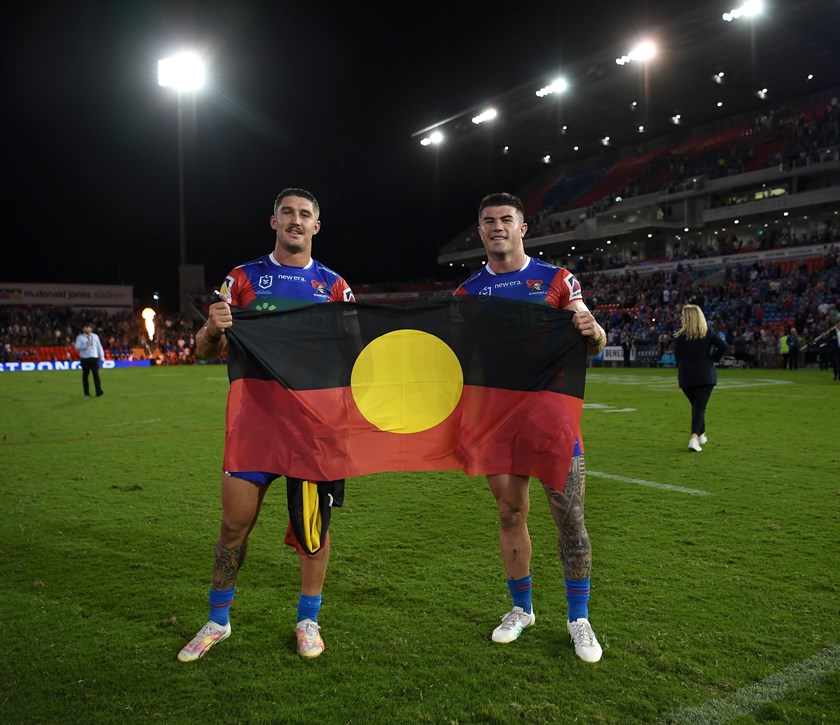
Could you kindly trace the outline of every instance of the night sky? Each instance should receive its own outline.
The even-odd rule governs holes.
[[[478,200],[487,191],[516,190],[539,171],[536,160],[447,149],[447,155],[420,146],[414,132],[524,83],[548,83],[559,66],[696,5],[677,0],[623,4],[593,0],[573,11],[568,3],[456,3],[418,7],[390,3],[379,11],[358,3],[233,2],[164,3],[160,2],[34,3],[4,11],[2,48],[4,75],[4,282],[132,284],[141,303],[160,290],[163,310],[176,308],[179,226],[177,105],[175,91],[157,86],[157,60],[189,47],[208,57],[209,86],[184,106],[184,154],[187,263],[203,263],[211,290],[233,266],[272,250],[273,233],[268,224],[274,198],[283,186],[304,186],[320,200],[322,228],[314,241],[314,256],[346,277],[351,285],[417,279],[442,274],[436,263],[437,249],[474,222]],[[727,9],[727,4],[709,3],[711,13]]]

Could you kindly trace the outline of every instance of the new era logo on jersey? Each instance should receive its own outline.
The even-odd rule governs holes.
[[[569,299],[571,300],[582,299],[582,291],[581,286],[577,279],[571,274],[569,274],[564,280],[569,289]]]

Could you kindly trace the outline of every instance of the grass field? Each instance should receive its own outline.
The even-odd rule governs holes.
[[[220,518],[219,483],[227,379],[224,367],[200,366],[103,371],[104,398],[83,398],[79,371],[0,374],[0,399],[6,418],[0,448],[0,549],[3,621],[0,714],[3,723],[678,723],[840,723],[840,443],[838,439],[839,384],[821,371],[723,370],[708,410],[708,443],[700,454],[688,453],[689,409],[671,369],[590,369],[583,422],[587,456],[587,522],[594,550],[590,617],[605,653],[595,666],[576,659],[565,631],[566,608],[554,530],[539,485],[533,484],[531,523],[536,624],[511,645],[493,645],[489,634],[510,605],[498,548],[496,509],[484,481],[455,472],[384,474],[348,480],[346,504],[332,518],[333,551],[320,619],[328,650],[314,662],[295,655],[293,631],[299,583],[296,556],[281,543],[286,521],[284,488],[270,492],[251,542],[232,613],[233,636],[196,663],[178,664],[175,654],[206,620],[213,550]]]

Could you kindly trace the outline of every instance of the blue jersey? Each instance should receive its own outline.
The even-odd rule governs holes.
[[[566,269],[528,256],[526,264],[519,270],[506,273],[494,273],[485,265],[457,288],[455,294],[491,295],[545,304],[562,310],[574,301],[583,299],[581,287],[574,275]]]
[[[332,270],[313,259],[303,268],[285,265],[276,261],[272,253],[234,268],[225,279],[220,289],[221,294],[230,298],[230,305],[267,311],[287,308],[310,302],[355,302],[352,291],[344,279]]]

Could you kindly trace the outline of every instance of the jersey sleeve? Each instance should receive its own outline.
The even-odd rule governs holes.
[[[229,297],[231,305],[239,307],[247,307],[255,298],[255,294],[248,276],[240,266],[232,270],[226,277],[219,291],[222,297]]]
[[[559,268],[550,283],[548,293],[546,296],[546,303],[553,307],[560,309],[565,309],[568,305],[577,300],[583,300],[582,288],[575,276],[568,270],[564,268]]]
[[[329,302],[355,302],[355,298],[353,293],[346,281],[342,278],[338,277],[331,287]]]

